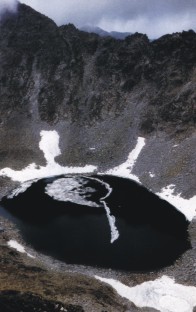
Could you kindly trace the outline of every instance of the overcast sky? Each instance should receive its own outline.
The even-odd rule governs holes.
[[[191,29],[196,30],[196,0],[20,0],[20,2],[27,4],[35,9],[51,18],[59,25],[70,23],[74,24],[78,27],[88,25],[98,26],[109,31],[113,30],[125,32],[139,32],[146,33],[151,38],[157,38],[164,34]],[[17,0],[0,0],[0,4],[5,2],[9,3],[13,3]]]

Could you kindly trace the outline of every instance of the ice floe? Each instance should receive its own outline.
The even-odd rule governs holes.
[[[99,207],[101,206],[94,202],[89,200],[88,196],[96,191],[94,188],[87,187],[86,185],[88,181],[81,177],[67,177],[65,178],[61,178],[56,180],[52,183],[48,184],[45,188],[45,193],[47,194],[56,200],[61,201],[76,203],[76,204],[88,206],[93,207]]]
[[[100,201],[103,205],[105,209],[108,221],[110,226],[111,236],[111,243],[112,243],[119,238],[119,232],[115,224],[116,220],[116,219],[111,213],[110,209],[105,201],[110,195],[112,193],[112,189],[109,185],[109,184],[101,180],[101,179],[89,177],[89,179],[97,181],[103,185],[104,185],[108,192],[105,196],[100,199]]]

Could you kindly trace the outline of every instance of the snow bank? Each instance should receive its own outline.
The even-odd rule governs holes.
[[[192,312],[194,307],[196,306],[196,287],[186,286],[178,284],[172,279],[166,276],[162,276],[162,277],[154,281],[148,281],[134,287],[129,287],[116,280],[104,278],[97,276],[94,277],[99,280],[112,286],[117,292],[121,296],[131,301],[137,306],[141,308],[145,307],[154,308],[163,312]]]
[[[134,180],[140,183],[139,178],[131,173],[139,155],[141,151],[145,145],[145,139],[142,137],[138,137],[137,143],[135,148],[131,151],[126,161],[122,164],[116,167],[105,172],[105,174],[117,176],[125,178],[130,178],[128,179]]]
[[[14,191],[16,195],[24,191],[36,180],[57,175],[66,174],[93,173],[97,168],[97,167],[89,165],[82,167],[74,167],[62,166],[55,162],[55,157],[61,154],[59,146],[59,134],[55,131],[41,131],[40,136],[41,134],[41,139],[39,145],[39,147],[43,152],[47,163],[46,166],[38,166],[34,163],[30,164],[26,167],[20,171],[14,170],[10,168],[4,168],[0,170],[0,176],[7,177],[13,180],[21,183],[21,186]],[[13,192],[11,196],[13,196]]]
[[[11,240],[9,241],[8,242],[8,246],[18,251],[18,252],[28,254],[26,255],[32,258],[36,258],[30,254],[26,252],[24,247],[16,241],[15,240]]]
[[[175,185],[171,184],[166,187],[162,188],[161,192],[156,193],[159,197],[165,200],[174,206],[180,211],[184,214],[188,221],[190,221],[194,218],[196,217],[196,196],[193,197],[189,199],[185,199],[180,196],[181,194],[179,193],[175,195],[174,194],[175,189]]]

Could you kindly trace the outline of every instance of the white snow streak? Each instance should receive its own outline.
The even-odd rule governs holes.
[[[119,234],[120,235],[117,228],[115,224],[116,220],[114,216],[112,215],[111,214],[110,208],[107,205],[105,201],[105,199],[109,197],[112,192],[112,188],[110,187],[108,183],[105,182],[100,179],[96,178],[93,178],[89,177],[89,179],[97,181],[103,185],[105,186],[108,191],[108,192],[105,196],[100,199],[100,201],[103,205],[105,209],[108,221],[110,226],[111,234],[111,243],[112,243],[119,238]]]
[[[44,154],[44,156],[47,162],[47,165],[52,164],[56,163],[55,162],[54,158],[62,154],[61,153],[59,146],[59,134],[55,131],[41,131],[40,135],[41,137],[41,139],[39,145],[40,150],[42,150]]]
[[[15,240],[11,240],[9,241],[8,242],[8,246],[12,248],[17,250],[18,252],[28,254],[26,255],[32,258],[36,258],[30,254],[26,252],[24,247],[16,241]]]
[[[185,199],[181,197],[181,193],[174,195],[174,185],[170,185],[165,187],[159,192],[155,194],[170,203],[177,209],[182,212],[189,221],[196,217],[196,196],[193,197],[189,199]],[[141,137],[138,137],[137,145],[136,146],[134,150],[130,153],[126,162],[116,167],[105,172],[105,174],[117,176],[134,180],[140,183],[139,178],[131,173],[137,159],[141,151],[145,145],[145,139]],[[153,172],[149,172],[149,174],[151,178],[155,177],[154,173]],[[174,145],[175,148],[179,145]]]
[[[117,292],[121,296],[133,302],[137,306],[141,308],[145,307],[154,308],[163,312],[192,312],[194,307],[196,306],[196,287],[189,286],[185,286],[180,284],[175,283],[175,281],[167,276],[163,276],[155,281],[148,281],[134,287],[129,287],[116,280],[104,278],[97,276],[94,277],[99,280],[112,286]]]
[[[145,138],[141,137],[138,137],[137,143],[135,149],[132,150],[127,159],[126,162],[112,169],[108,170],[105,174],[117,176],[127,178],[131,178],[129,179],[134,180],[140,183],[139,178],[131,173],[138,157],[141,151],[145,145]]]
[[[175,185],[171,184],[166,187],[162,188],[161,192],[157,193],[156,193],[160,198],[164,199],[171,204],[177,208],[177,210],[181,211],[184,214],[188,221],[190,221],[194,218],[196,217],[196,196],[193,197],[189,199],[185,199],[180,196],[182,194],[181,193],[174,195]]]
[[[19,252],[21,253],[25,253],[25,248],[20,244],[18,242],[14,240],[10,240],[8,243],[8,246],[15,249]]]

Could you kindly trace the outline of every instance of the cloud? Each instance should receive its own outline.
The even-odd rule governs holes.
[[[134,32],[136,31],[145,33],[154,38],[166,33],[170,33],[190,29],[196,30],[196,0],[112,0],[47,0],[21,0],[22,3],[25,3],[53,19],[58,25],[72,23],[79,27],[86,25],[99,26],[106,30],[127,31]]]
[[[16,11],[17,7],[17,0],[0,0],[0,17],[7,11],[14,11],[12,12]]]
[[[125,32],[132,32],[132,33],[136,32],[147,33],[150,38],[157,38],[167,33],[181,32],[183,30],[196,29],[195,16],[191,16],[188,14],[183,14],[179,15],[175,14],[171,17],[166,15],[165,18],[154,18],[153,23],[152,20],[146,17],[139,17],[128,21],[120,20],[116,19],[115,21],[104,19],[99,23],[99,27],[110,31],[113,30]]]

